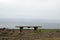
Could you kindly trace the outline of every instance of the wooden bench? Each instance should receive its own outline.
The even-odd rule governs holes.
[[[20,32],[22,32],[24,27],[31,28],[31,27],[34,28],[35,31],[39,29],[37,28],[41,28],[43,26],[17,26],[15,27],[20,28]]]

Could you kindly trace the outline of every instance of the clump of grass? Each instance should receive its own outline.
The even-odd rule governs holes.
[[[8,40],[8,38],[2,38],[2,40]]]
[[[59,28],[58,30],[57,28],[56,32],[60,32]]]

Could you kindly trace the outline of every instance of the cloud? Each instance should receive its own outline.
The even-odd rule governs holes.
[[[58,19],[56,20],[60,19],[60,0],[0,0],[0,18],[21,18],[34,19]]]

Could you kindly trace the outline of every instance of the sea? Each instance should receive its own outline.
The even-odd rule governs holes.
[[[0,19],[0,28],[6,28],[13,29],[17,29],[16,25],[17,26],[42,26],[41,29],[60,29],[60,20],[56,21],[58,20],[53,21],[55,20],[46,20],[34,19],[17,19],[19,20],[15,19]]]

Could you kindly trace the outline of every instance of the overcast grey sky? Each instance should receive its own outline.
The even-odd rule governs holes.
[[[15,18],[21,19],[19,18],[28,19],[43,19],[56,20],[60,20],[60,0],[0,0],[0,18],[8,18],[6,19],[10,18],[14,18],[17,19]]]

